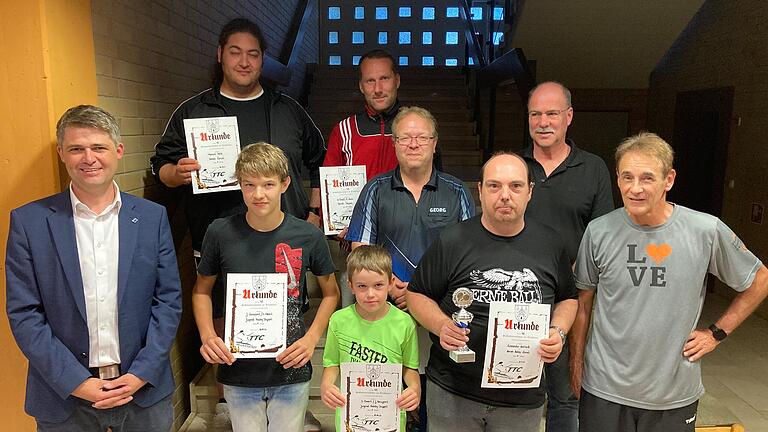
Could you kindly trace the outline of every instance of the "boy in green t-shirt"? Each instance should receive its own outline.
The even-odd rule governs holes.
[[[376,245],[364,245],[353,250],[347,258],[349,285],[357,302],[334,313],[329,324],[323,358],[324,370],[321,383],[321,398],[328,407],[336,409],[336,425],[339,432],[341,409],[347,402],[336,384],[342,363],[350,362],[402,364],[402,374],[406,387],[396,401],[401,410],[401,431],[405,431],[405,412],[417,409],[420,398],[420,391],[418,342],[415,322],[408,314],[390,305],[387,301],[388,288],[394,284],[391,257],[385,249]]]

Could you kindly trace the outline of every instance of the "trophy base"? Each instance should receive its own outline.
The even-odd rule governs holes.
[[[456,363],[469,363],[475,361],[475,352],[467,348],[463,349],[450,351],[449,357]]]

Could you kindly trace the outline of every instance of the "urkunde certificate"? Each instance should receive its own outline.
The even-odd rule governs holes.
[[[227,278],[227,297],[225,323],[225,343],[235,358],[274,358],[285,349],[287,334],[287,282],[285,274],[260,274],[228,273]]]
[[[490,307],[484,369],[481,386],[487,388],[538,388],[541,378],[543,361],[537,352],[540,340],[548,337],[549,331],[550,305],[502,302],[491,302]]]
[[[235,165],[240,149],[240,144],[237,120],[235,116],[225,117],[184,119],[184,127],[188,153],[189,157],[197,160],[202,168],[192,173],[192,185],[194,194],[208,193],[233,190],[240,190],[235,174]]]
[[[366,183],[366,167],[362,165],[354,165],[352,166],[320,167],[320,185],[322,200],[322,207],[324,231],[325,235],[336,235],[349,225],[355,204],[362,189]]]
[[[349,432],[377,431],[386,432],[398,432],[400,428],[400,411],[395,402],[401,391],[402,369],[402,364],[342,363],[340,367],[341,377],[341,391],[347,401],[345,406],[339,409],[343,410],[337,430]]]

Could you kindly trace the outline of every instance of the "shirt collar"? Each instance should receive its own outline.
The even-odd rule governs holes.
[[[570,167],[576,166],[583,163],[583,159],[581,150],[579,149],[571,139],[566,139],[566,144],[570,146],[570,150],[569,154],[566,158],[565,162],[565,166]],[[533,143],[525,148],[521,152],[520,150],[520,155],[525,159],[533,161],[534,160],[533,151]]]
[[[391,184],[392,189],[406,189],[400,172],[400,168],[399,166],[395,168],[394,173],[392,177]],[[429,180],[424,187],[433,189],[437,189],[438,182],[437,181],[437,171],[433,166]]]
[[[83,212],[96,216],[99,216],[106,214],[111,211],[118,211],[121,207],[122,203],[120,191],[117,184],[113,179],[112,183],[114,188],[115,196],[111,204],[110,204],[98,215],[97,215],[86,205],[80,201],[74,193],[72,187],[71,181],[69,187],[69,192],[72,206],[73,214],[77,215]]]

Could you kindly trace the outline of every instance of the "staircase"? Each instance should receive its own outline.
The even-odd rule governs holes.
[[[435,67],[425,68],[410,68],[400,69],[401,82],[398,97],[403,105],[417,105],[429,110],[437,118],[439,137],[438,145],[441,154],[444,171],[466,181],[477,179],[482,159],[471,111],[468,107],[467,87],[460,69]],[[364,99],[358,88],[359,73],[357,67],[315,66],[309,98],[309,112],[326,139],[335,124],[350,114],[359,112],[363,109]]]

